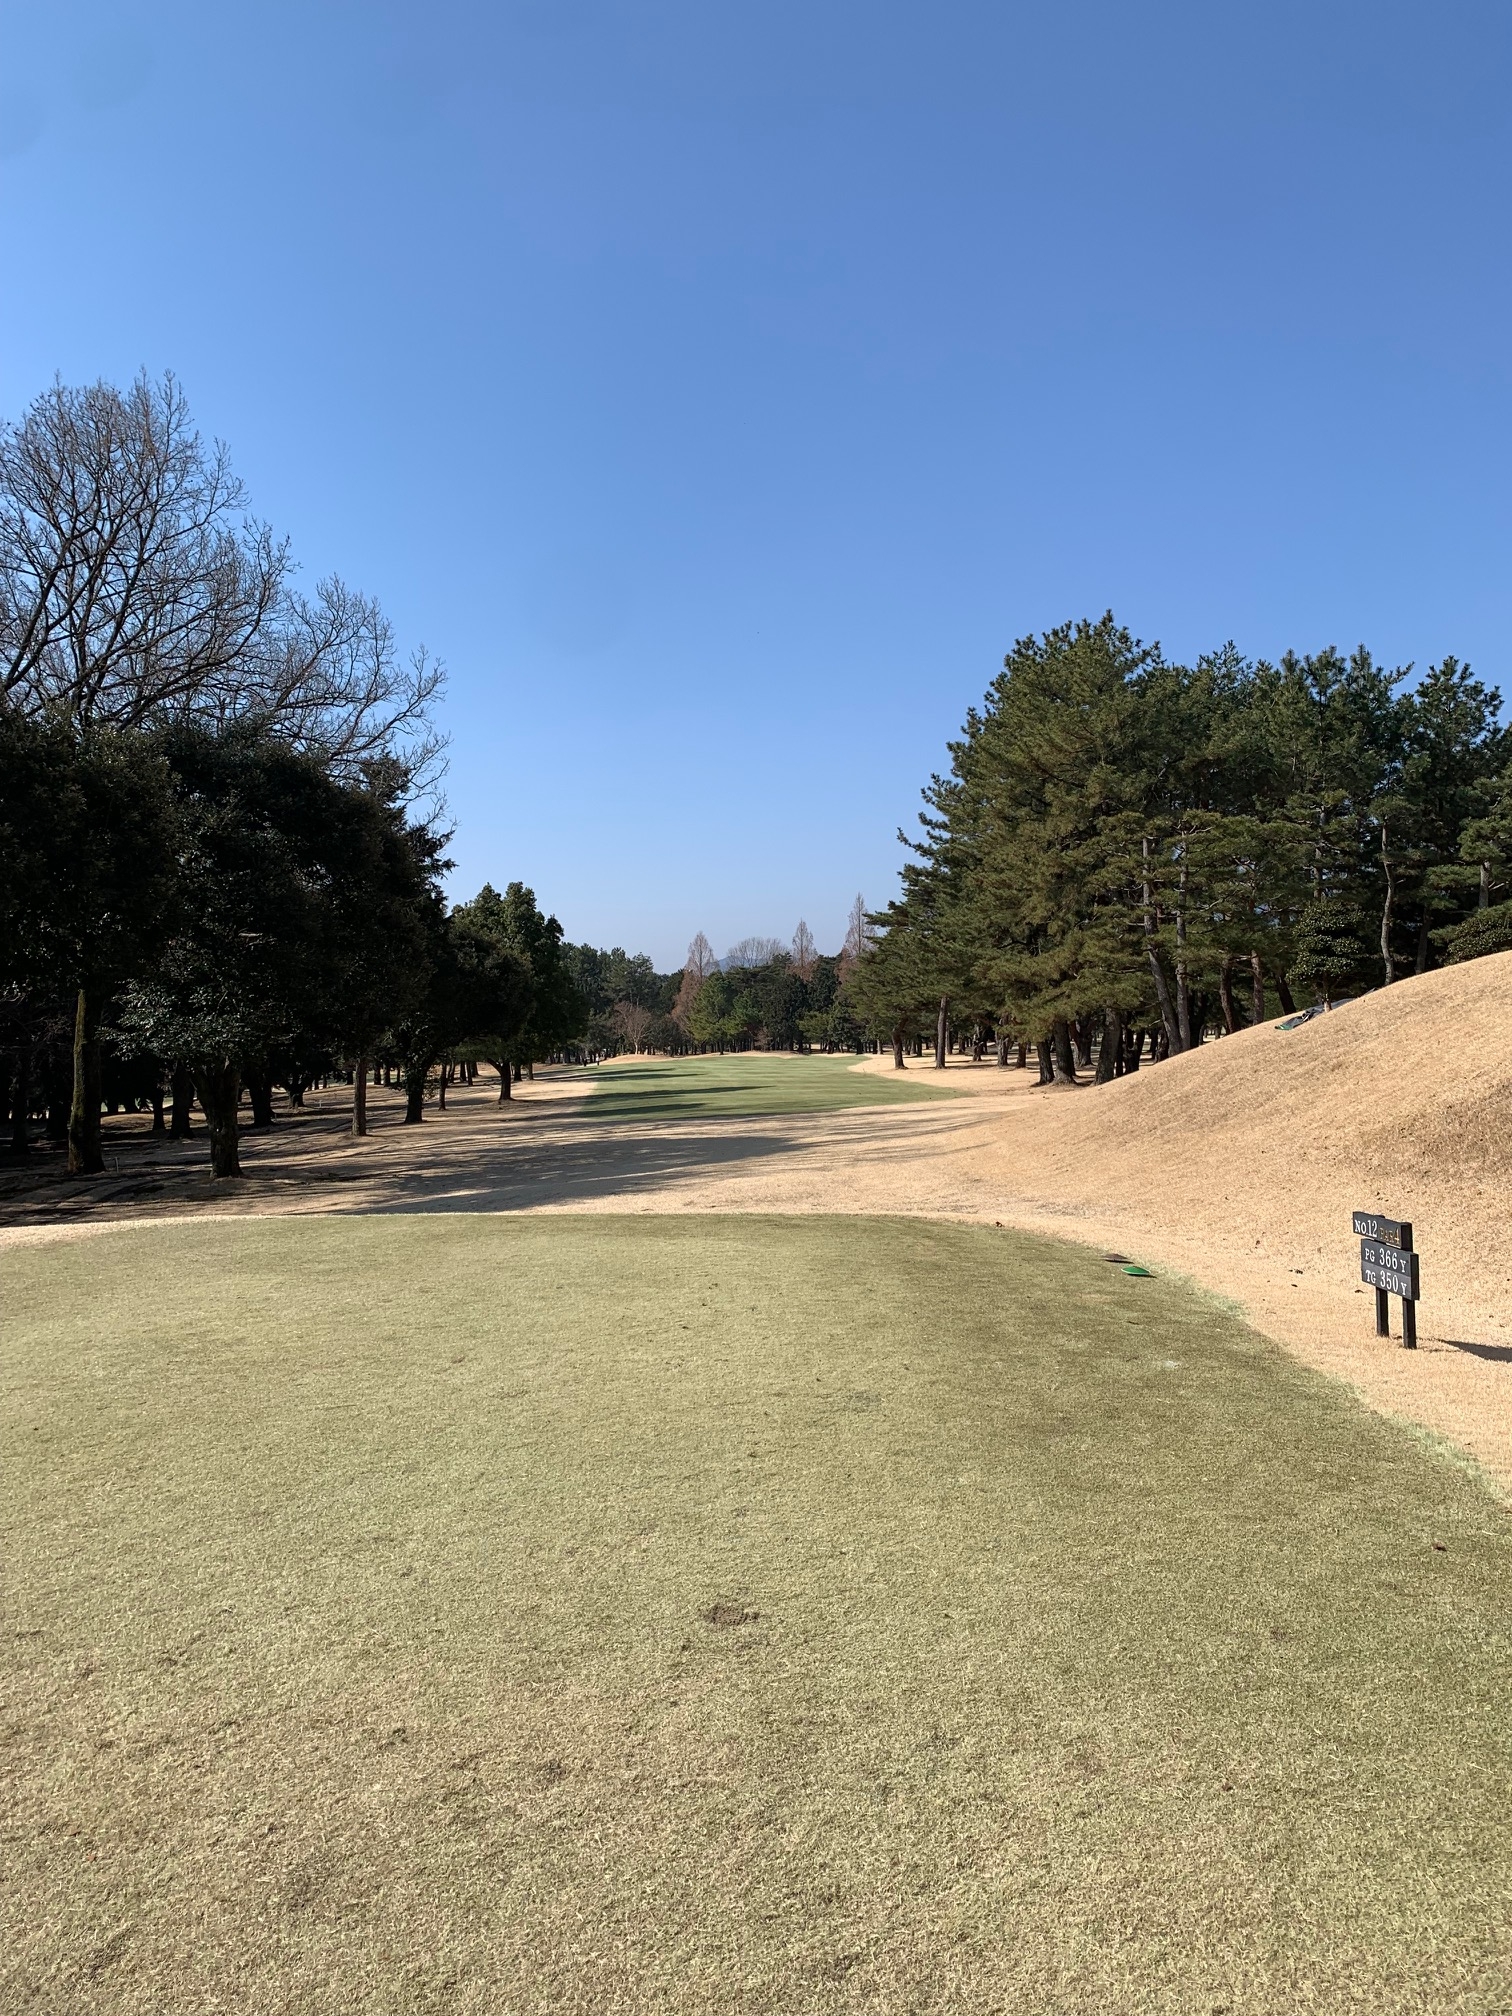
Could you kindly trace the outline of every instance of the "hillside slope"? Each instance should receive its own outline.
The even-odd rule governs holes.
[[[1054,1134],[1045,1146],[1060,1176],[1078,1172],[1090,1195],[1117,1196],[1187,1210],[1208,1221],[1220,1199],[1234,1204],[1262,1241],[1276,1223],[1313,1232],[1319,1252],[1336,1247],[1352,1206],[1372,1206],[1418,1225],[1418,1245],[1452,1268],[1460,1284],[1505,1292],[1512,1270],[1508,1193],[1512,1177],[1512,953],[1401,981],[1288,1032],[1273,1024],[1223,1040],[1073,1101],[1055,1097]]]
[[[1504,1478],[1512,1475],[1512,953],[1401,981],[1286,1033],[1276,1023],[1246,1031],[1103,1088],[1037,1092],[1004,1108],[990,1158],[1012,1219],[1124,1245],[1240,1300],[1259,1325],[1385,1405],[1454,1436]],[[1412,1220],[1422,1262],[1421,1349],[1416,1360],[1375,1340],[1371,1297],[1360,1287],[1349,1213],[1357,1206]]]

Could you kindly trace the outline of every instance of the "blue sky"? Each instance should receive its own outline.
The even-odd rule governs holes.
[[[621,943],[675,966],[690,935],[789,934],[800,913],[832,949],[854,893],[886,898],[921,784],[1016,635],[1107,607],[1178,657],[1233,639],[1252,656],[1363,640],[1391,663],[1456,654],[1508,682],[1512,10],[1501,4],[1182,6],[568,0],[459,4],[31,5],[0,5],[0,409],[13,416],[44,383],[172,368],[312,577],[333,569],[382,597],[403,636],[447,660],[456,893],[523,876],[576,939]]]

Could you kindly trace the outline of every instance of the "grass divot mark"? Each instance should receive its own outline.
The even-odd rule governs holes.
[[[758,1621],[761,1615],[758,1610],[727,1602],[717,1602],[701,1614],[702,1622],[717,1628],[733,1628]]]

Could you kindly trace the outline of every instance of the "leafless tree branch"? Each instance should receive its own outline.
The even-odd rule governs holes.
[[[247,513],[245,495],[222,443],[205,444],[193,426],[182,390],[170,373],[158,382],[141,375],[125,393],[103,383],[74,389],[55,383],[15,425],[0,426],[0,705],[30,714],[59,713],[80,727],[140,728],[185,717],[219,727],[251,719],[319,756],[339,774],[363,774],[379,761],[399,763],[412,791],[435,788],[444,747],[431,722],[445,668],[423,648],[405,658],[378,603],[329,576],[308,597],[293,590],[287,545]]]

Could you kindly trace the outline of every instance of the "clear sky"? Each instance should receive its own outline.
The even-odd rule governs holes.
[[[671,967],[700,927],[720,948],[750,932],[787,936],[801,913],[832,950],[854,893],[887,897],[920,787],[1016,635],[1105,608],[1179,657],[1234,639],[1251,656],[1365,641],[1391,663],[1457,654],[1508,683],[1512,6],[1446,0],[1163,5],[867,0],[380,0],[113,5],[0,3],[0,409],[13,416],[44,383],[172,368],[312,577],[333,569],[380,596],[402,634],[447,660],[456,893],[524,877],[574,938],[644,950]]]

